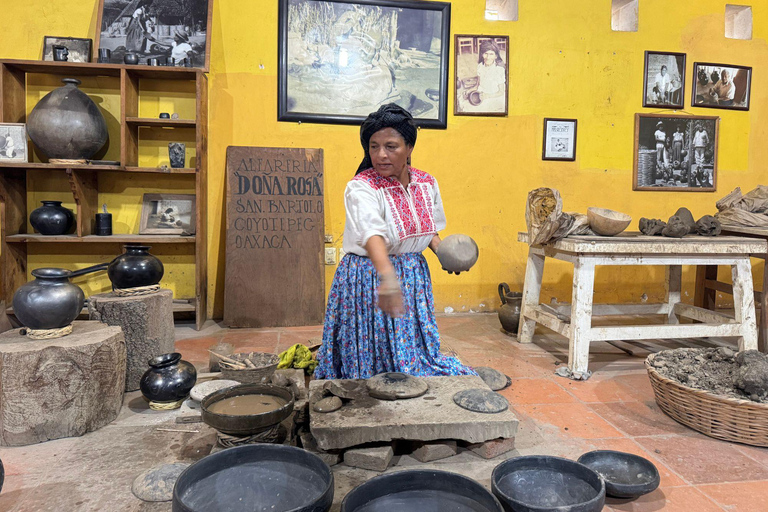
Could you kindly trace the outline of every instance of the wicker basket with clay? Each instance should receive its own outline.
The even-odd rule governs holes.
[[[276,354],[255,352],[249,353],[236,353],[225,357],[220,355],[221,360],[219,364],[223,379],[230,379],[245,384],[251,384],[264,383],[268,382],[276,370],[279,363],[279,358]]]
[[[656,354],[651,354],[645,362],[657,404],[664,412],[677,421],[708,436],[723,440],[768,448],[768,404],[764,404],[716,395],[709,392],[689,387],[660,375],[652,364]]]

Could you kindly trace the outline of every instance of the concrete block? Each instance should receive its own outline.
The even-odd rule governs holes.
[[[421,462],[429,462],[442,459],[456,455],[457,451],[457,441],[447,440],[449,441],[440,441],[424,443],[415,443],[413,446],[414,449],[411,454],[415,459]]]
[[[302,369],[277,369],[271,378],[271,383],[283,387],[289,388],[294,394],[295,400],[305,400],[308,395],[305,377],[305,371]]]
[[[329,452],[321,450],[317,445],[316,441],[310,432],[304,430],[299,432],[299,438],[304,449],[320,457],[324,462],[330,466],[338,465],[342,460],[342,453],[338,451],[334,452]]]
[[[467,446],[468,449],[485,459],[490,459],[513,450],[515,447],[515,440],[512,438],[501,438],[479,443],[471,444]]]
[[[394,452],[391,445],[379,446],[350,449],[344,452],[344,463],[348,466],[375,471],[382,472],[386,470],[394,455]]]

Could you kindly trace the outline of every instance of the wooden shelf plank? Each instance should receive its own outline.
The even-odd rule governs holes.
[[[105,236],[89,235],[81,237],[74,235],[56,235],[48,236],[35,233],[36,234],[19,234],[6,236],[6,243],[135,243],[158,244],[183,244],[196,243],[195,236],[167,235],[147,235],[125,234],[114,234],[110,236]]]
[[[171,128],[196,128],[196,121],[184,119],[170,119],[150,118],[126,117],[126,121],[127,123],[141,126]]]
[[[195,168],[172,168],[168,167],[164,168],[154,167],[127,167],[123,170],[127,172],[146,173],[175,174],[195,174],[196,170]]]
[[[0,64],[4,64],[10,68],[29,73],[41,73],[61,75],[102,76],[110,76],[119,77],[122,69],[128,70],[131,74],[142,78],[195,80],[198,69],[194,68],[136,65],[91,63],[61,62],[29,60],[3,59]]]
[[[71,165],[61,164],[39,163],[11,162],[0,162],[0,168],[24,169],[37,170],[64,170],[69,169],[103,171],[118,171],[123,170],[123,166],[107,165]]]

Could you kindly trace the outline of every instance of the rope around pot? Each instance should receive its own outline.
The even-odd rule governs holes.
[[[186,399],[186,397],[178,401],[168,402],[161,402],[149,401],[149,405],[150,409],[155,410],[171,410],[178,409]]]
[[[114,288],[113,291],[115,295],[123,297],[138,296],[146,295],[158,292],[161,289],[159,284],[152,285],[139,287],[120,289],[122,288]]]
[[[234,436],[217,431],[217,439],[219,446],[226,448],[256,443],[276,443],[279,437],[279,430],[280,424],[277,424],[261,432],[248,436]]]
[[[35,329],[25,328],[24,333],[28,338],[36,340],[56,339],[71,334],[74,326],[70,324],[64,327],[52,329]]]

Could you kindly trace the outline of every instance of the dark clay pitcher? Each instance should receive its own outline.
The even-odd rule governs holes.
[[[502,304],[498,311],[499,319],[503,329],[509,334],[517,334],[520,317],[520,311],[522,300],[522,293],[518,292],[511,292],[507,283],[500,283],[498,287],[499,296]]]

